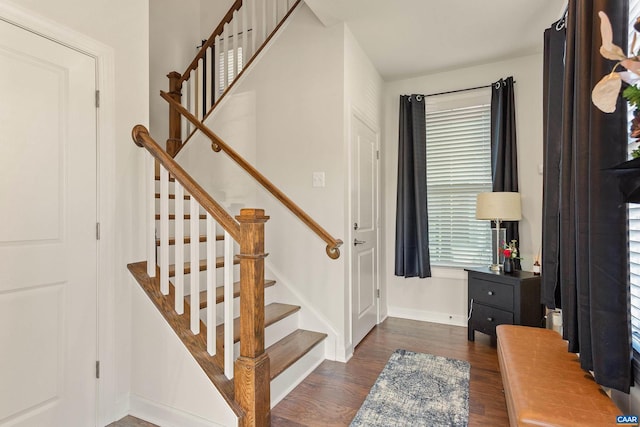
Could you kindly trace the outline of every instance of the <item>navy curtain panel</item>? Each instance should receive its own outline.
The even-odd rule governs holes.
[[[424,97],[420,95],[400,96],[398,166],[395,257],[395,276],[431,278],[429,248],[426,175],[426,122]]]
[[[513,76],[500,80],[492,85],[491,106],[491,159],[493,192],[518,192],[517,144],[516,131],[514,85]],[[516,240],[518,249],[520,243],[518,221],[504,221],[503,225],[506,230],[506,241]],[[516,259],[516,269],[520,269],[520,262]]]
[[[626,160],[627,143],[626,102],[620,98],[615,113],[604,114],[591,104],[591,91],[600,78],[611,71],[614,63],[601,57],[598,10],[606,12],[612,23],[614,44],[627,46],[628,0],[570,0],[566,22],[566,45],[564,55],[563,84],[557,83],[559,65],[547,69],[548,90],[562,90],[562,115],[547,117],[547,129],[559,125],[550,121],[561,120],[560,138],[550,138],[545,145],[545,169],[547,173],[544,185],[543,240],[545,244],[543,255],[543,302],[550,307],[554,307],[556,286],[560,288],[563,314],[563,335],[569,342],[569,352],[580,353],[581,368],[594,371],[595,379],[599,384],[628,393],[631,385],[631,343],[630,339],[627,237],[627,208],[614,176],[608,169]],[[553,110],[557,92],[545,97],[548,112]]]
[[[558,186],[560,181],[562,134],[562,124],[563,104],[564,82],[564,57],[566,37],[566,21],[563,17],[544,32],[543,122],[544,169],[543,176],[543,206],[542,267],[544,273],[541,278],[542,285],[541,292],[541,302],[550,309],[562,308],[560,286],[559,241],[560,213],[559,215],[560,193]]]

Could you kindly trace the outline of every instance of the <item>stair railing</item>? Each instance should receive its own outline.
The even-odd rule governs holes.
[[[245,416],[239,425],[255,425],[254,420],[260,420],[257,425],[268,425],[263,421],[269,417],[270,391],[269,359],[264,350],[264,231],[264,225],[269,218],[259,209],[242,209],[235,220],[165,151],[153,140],[144,126],[136,125],[132,132],[134,142],[149,152],[150,168],[155,194],[155,174],[154,159],[160,166],[160,215],[155,215],[155,201],[150,207],[152,224],[159,218],[160,223],[159,244],[159,268],[156,272],[156,253],[150,250],[147,256],[148,275],[154,278],[159,271],[160,292],[164,295],[170,295],[169,238],[169,220],[174,219],[174,273],[174,309],[179,314],[185,313],[185,305],[189,305],[190,330],[195,336],[203,334],[208,354],[220,358],[217,351],[224,347],[223,366],[225,376],[229,379],[234,378],[234,398],[245,411]],[[216,268],[220,261],[216,254],[216,230],[218,224],[224,231],[224,344],[216,341]],[[201,267],[199,250],[200,236],[199,222],[202,218],[206,220],[206,286],[207,292],[206,325],[200,321],[200,297],[199,274]],[[239,261],[240,303],[240,356],[234,360],[233,302],[234,284],[234,265]],[[170,177],[174,180],[174,214],[169,213],[169,193]],[[190,300],[186,302],[184,296],[184,273],[190,274]],[[183,264],[186,242],[190,243],[190,259],[188,264]],[[189,236],[185,238],[183,226],[186,219],[190,224]],[[189,198],[189,215],[184,214],[183,205],[185,198]],[[155,234],[151,232],[149,247],[157,245]],[[240,253],[234,257],[234,241],[239,243]]]
[[[194,59],[182,74],[174,71],[168,74],[169,82],[169,93],[173,99],[200,120],[204,121],[224,96],[290,15],[302,0],[236,0],[222,20],[202,46]],[[169,115],[169,137],[167,141],[167,151],[174,157],[195,131],[195,127],[186,120],[180,118],[180,114],[170,106]]]
[[[326,249],[327,255],[332,259],[337,259],[340,255],[339,247],[343,244],[342,240],[335,238],[312,218],[301,208],[238,153],[234,150],[200,120],[181,105],[174,101],[170,95],[165,92],[161,91],[161,95],[169,104],[192,124],[196,129],[200,131],[212,141],[212,149],[215,151],[223,151],[235,162],[285,206],[289,211],[295,215],[309,228],[327,244]]]

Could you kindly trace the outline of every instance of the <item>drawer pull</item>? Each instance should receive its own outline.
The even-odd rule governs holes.
[[[492,322],[495,320],[491,317],[489,317],[488,316],[487,321]]]
[[[492,296],[496,293],[493,291],[489,291],[486,293],[490,296]]]

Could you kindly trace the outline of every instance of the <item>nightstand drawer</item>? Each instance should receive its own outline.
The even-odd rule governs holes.
[[[469,298],[474,300],[476,302],[490,305],[496,307],[502,308],[506,310],[513,311],[514,291],[513,286],[485,280],[481,279],[476,279],[469,287]]]
[[[514,320],[513,313],[502,310],[492,307],[490,307],[474,302],[471,318],[469,323],[473,329],[482,332],[486,334],[495,336],[496,332],[496,326],[502,324],[513,324]]]

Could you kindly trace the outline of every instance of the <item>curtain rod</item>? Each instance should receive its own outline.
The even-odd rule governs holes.
[[[479,89],[492,87],[495,83],[492,83],[492,84],[462,89],[448,91],[436,93],[428,94],[423,94],[420,96],[427,97],[442,95],[456,93],[467,91],[475,90]],[[514,79],[513,83],[515,84],[516,82]]]

